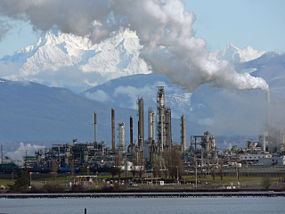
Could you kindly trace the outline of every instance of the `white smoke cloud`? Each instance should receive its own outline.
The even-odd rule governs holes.
[[[121,103],[121,107],[130,108],[136,109],[136,103],[138,98],[140,97],[144,97],[145,101],[150,103],[153,102],[154,104],[155,100],[155,92],[154,88],[155,86],[146,85],[145,87],[137,88],[138,87],[128,86],[121,86],[117,87],[114,91],[114,95],[115,97],[117,96],[121,97],[122,96],[126,96],[130,99],[128,99],[128,103]]]
[[[215,87],[221,87],[231,89],[246,90],[259,88],[265,90],[269,89],[267,83],[261,78],[254,77],[247,73],[237,73],[232,65],[228,62],[215,57],[206,50],[206,42],[202,39],[194,37],[192,27],[194,20],[194,13],[186,12],[184,4],[181,0],[83,0],[12,0],[2,0],[0,3],[0,15],[18,19],[24,19],[28,21],[37,29],[45,31],[55,27],[64,32],[90,37],[95,42],[108,37],[111,32],[128,28],[136,32],[143,46],[142,53],[143,58],[151,65],[153,72],[164,74],[173,82],[178,84],[192,91],[202,84],[208,83]]]
[[[215,124],[215,123],[214,119],[210,118],[204,118],[206,119],[202,119],[198,120],[198,124],[204,126],[214,126]]]
[[[96,90],[96,91],[92,93],[86,92],[85,95],[87,98],[101,102],[106,102],[111,101],[111,99],[108,94],[101,90]]]
[[[17,150],[16,150],[12,152],[8,152],[7,155],[8,157],[14,161],[18,162],[22,162],[23,161],[23,157],[25,157],[25,155],[34,155],[35,151],[39,150],[40,149],[44,149],[45,147],[46,146],[42,146],[33,144],[25,144],[22,142],[21,142]]]

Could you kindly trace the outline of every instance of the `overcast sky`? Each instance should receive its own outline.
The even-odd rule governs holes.
[[[196,20],[194,27],[197,36],[204,38],[207,42],[209,51],[223,48],[227,45],[231,43],[240,48],[243,48],[249,45],[258,50],[275,51],[285,52],[285,41],[284,37],[285,33],[285,12],[285,0],[185,0],[187,10],[195,14]],[[28,22],[8,20],[2,17],[10,27],[10,29],[0,42],[0,57],[11,54],[19,49],[36,42],[41,34],[40,32],[34,32]]]

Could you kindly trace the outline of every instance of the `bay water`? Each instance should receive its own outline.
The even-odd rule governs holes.
[[[145,214],[149,213],[156,214],[190,214],[204,214],[208,213],[219,214],[229,213],[230,214],[237,214],[241,213],[246,214],[261,214],[265,213],[278,214],[285,213],[285,197],[196,197],[190,197],[188,198],[59,198],[49,199],[45,198],[27,199],[0,199],[0,213],[11,214],[84,214],[84,209],[86,208],[88,214]]]

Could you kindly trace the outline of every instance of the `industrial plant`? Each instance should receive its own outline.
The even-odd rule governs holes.
[[[248,141],[245,148],[239,148],[236,146],[224,151],[220,151],[217,149],[215,136],[206,131],[200,135],[190,136],[188,143],[186,137],[189,132],[186,128],[187,118],[182,114],[180,118],[180,143],[174,143],[172,137],[172,120],[171,109],[165,105],[165,88],[159,85],[157,93],[157,107],[156,112],[150,107],[147,111],[147,123],[148,137],[145,133],[145,111],[144,100],[141,96],[137,100],[137,136],[134,132],[134,119],[131,115],[128,119],[130,127],[126,127],[125,122],[121,121],[116,124],[115,119],[116,113],[114,108],[110,109],[111,131],[111,147],[106,146],[104,141],[99,141],[97,129],[99,124],[96,112],[94,112],[94,138],[93,142],[85,143],[81,143],[75,138],[71,144],[55,144],[50,148],[40,149],[32,156],[25,155],[22,168],[31,172],[42,173],[49,173],[54,167],[60,173],[69,173],[73,175],[81,170],[89,174],[107,173],[112,169],[116,169],[121,173],[139,175],[141,178],[146,177],[171,178],[177,180],[181,179],[185,175],[202,176],[221,176],[228,175],[232,176],[249,175],[267,175],[269,174],[284,175],[285,157],[285,134],[279,131],[278,133],[274,132],[267,127],[267,131],[260,135],[257,142]],[[11,169],[1,167],[1,172],[11,173]],[[2,155],[1,166],[6,165]],[[126,135],[126,129],[129,129],[129,136]],[[128,136],[129,144],[125,144]],[[272,166],[280,166],[281,168],[276,167],[272,168]]]

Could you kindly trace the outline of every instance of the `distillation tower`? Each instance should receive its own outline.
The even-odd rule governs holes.
[[[157,139],[159,150],[160,154],[161,153],[164,151],[164,147],[166,144],[166,137],[165,118],[165,97],[164,88],[163,86],[159,86],[158,88],[157,97]]]
[[[155,114],[153,110],[151,109],[153,108],[149,108],[148,111],[148,140],[151,144],[155,139]]]

